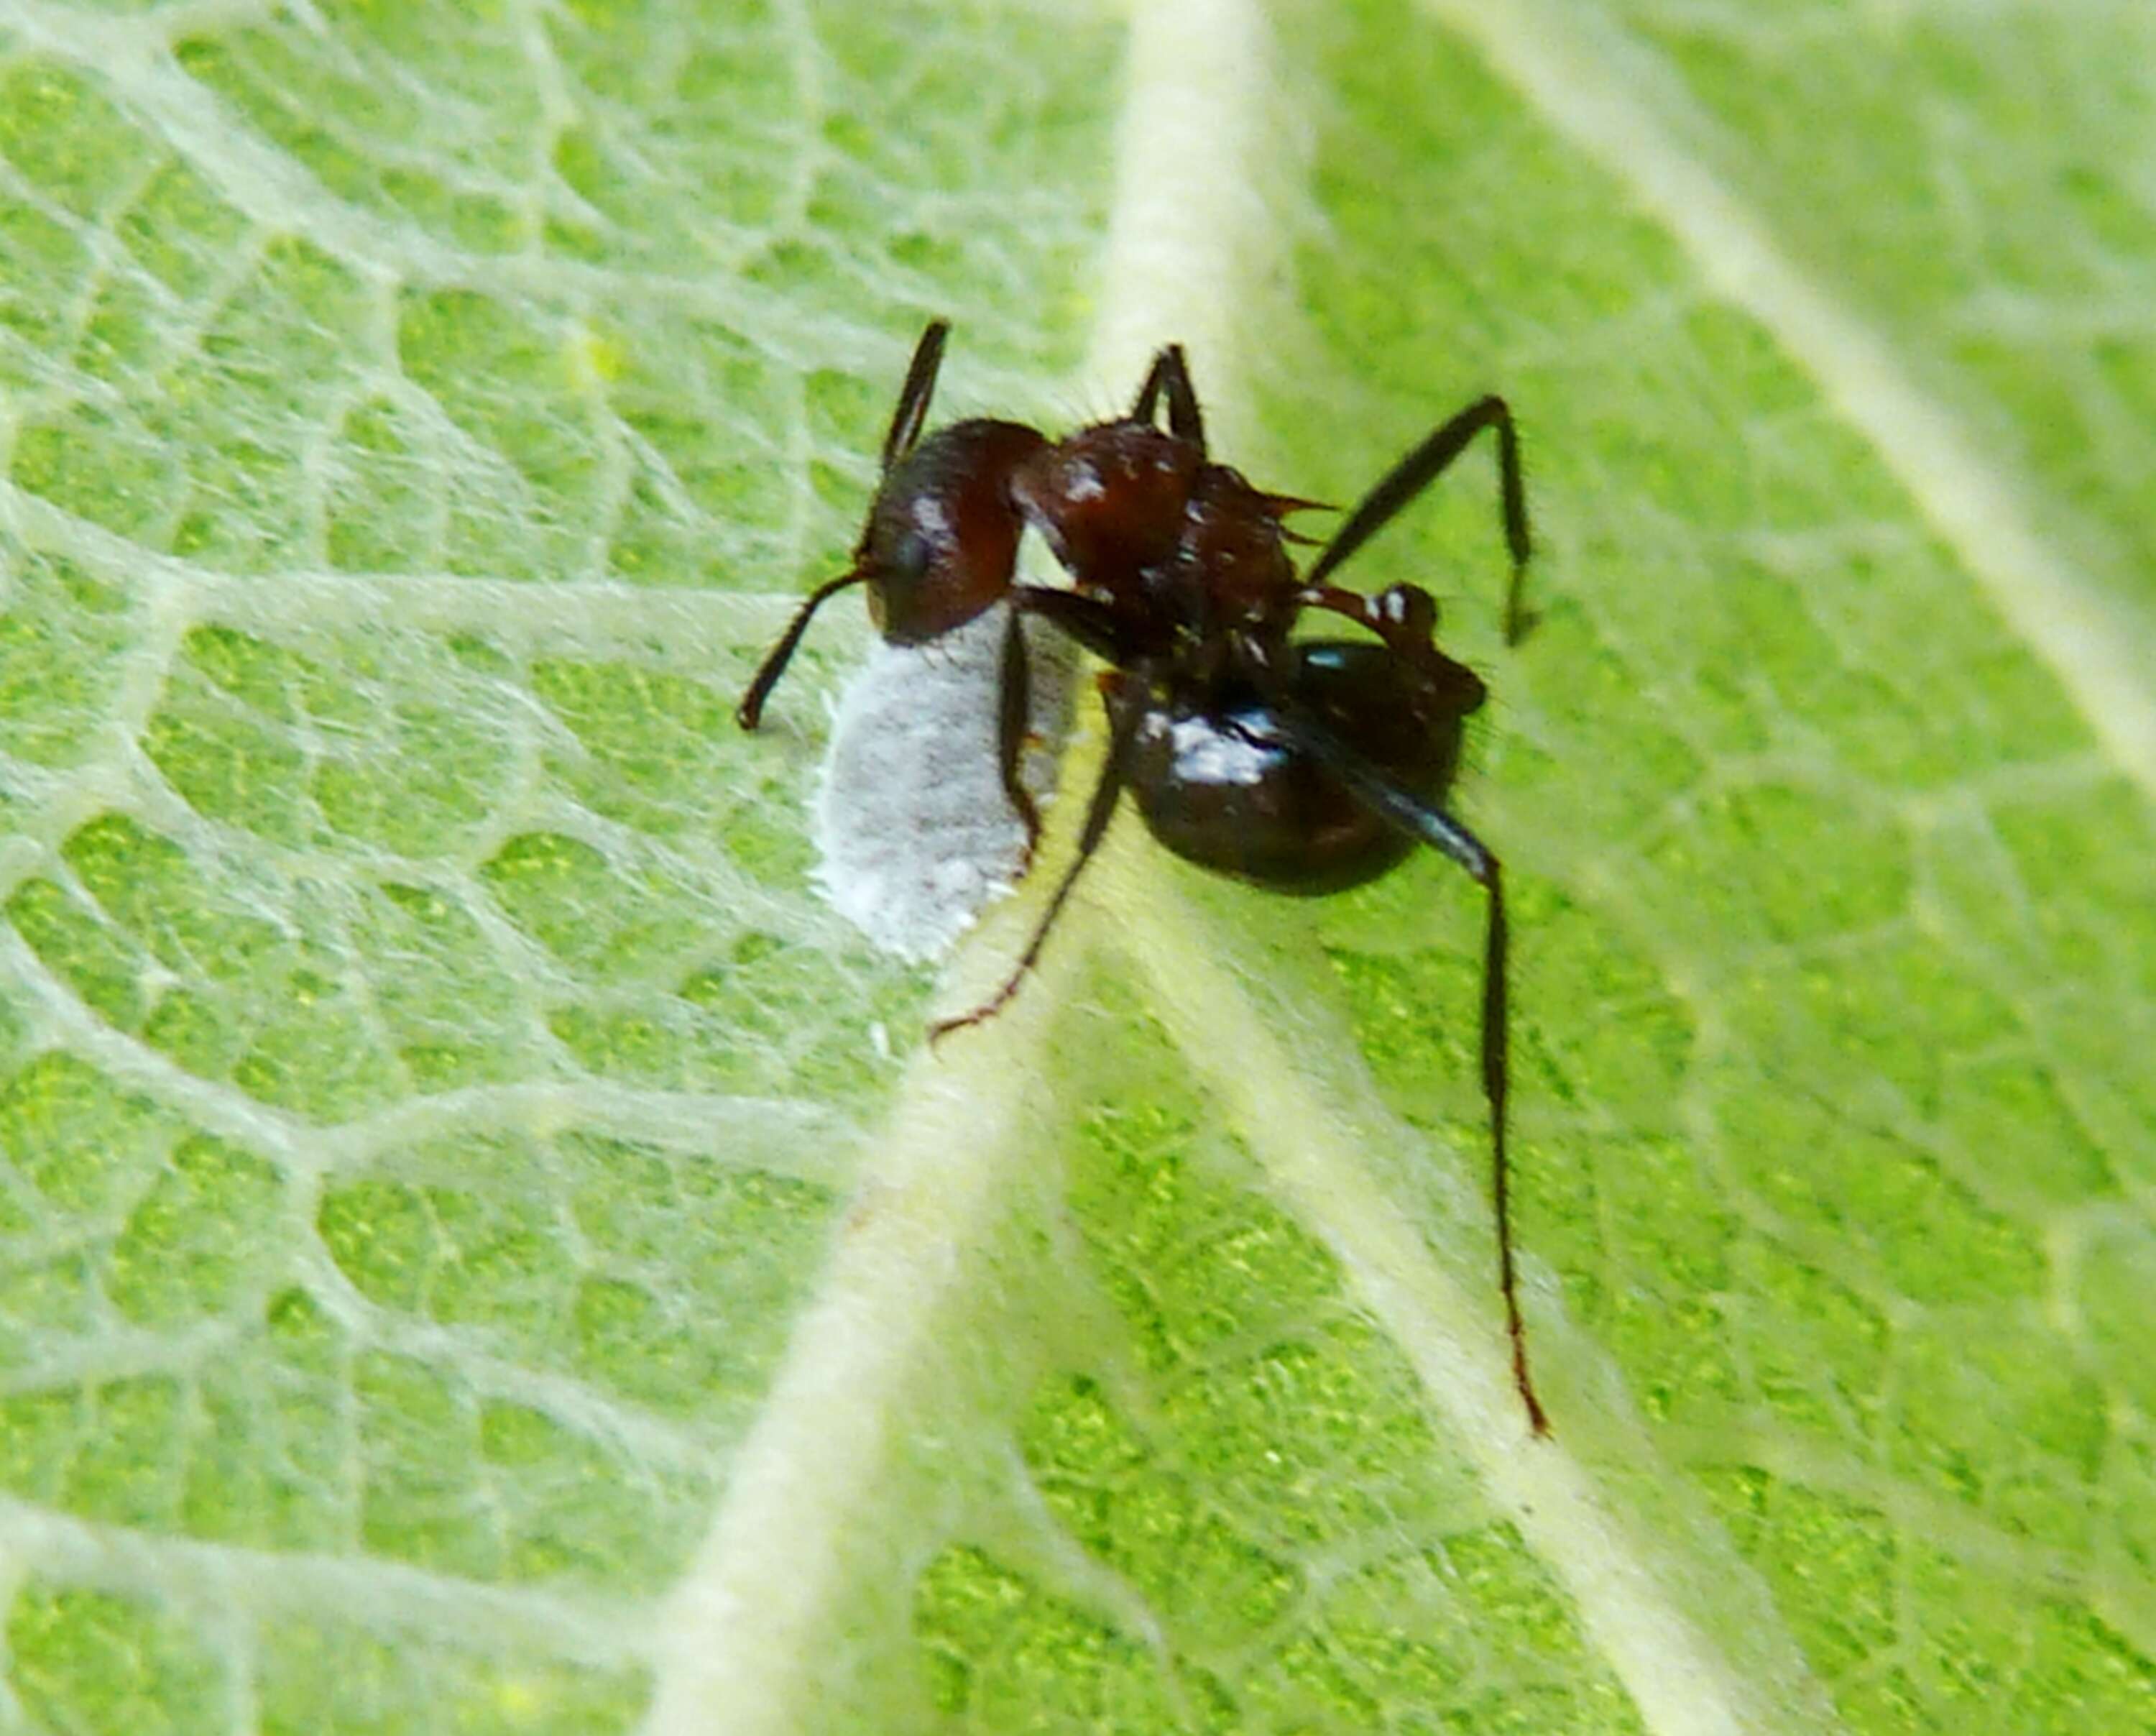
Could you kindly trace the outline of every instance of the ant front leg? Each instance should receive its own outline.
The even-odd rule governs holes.
[[[1125,660],[1123,640],[1110,604],[1058,588],[1016,583],[1010,588],[1011,615],[1004,646],[1000,702],[1000,768],[1006,794],[1026,827],[1029,863],[1037,845],[1040,829],[1037,807],[1019,778],[1022,755],[1030,720],[1029,661],[1023,636],[1022,617],[1029,615],[1045,620],[1106,662],[1119,665]]]
[[[1181,344],[1169,344],[1158,352],[1128,419],[1148,426],[1154,421],[1158,398],[1164,389],[1168,399],[1170,433],[1178,439],[1190,442],[1204,452],[1205,443],[1202,416]]]
[[[1025,832],[1024,865],[1029,865],[1039,840],[1041,824],[1037,806],[1022,779],[1023,758],[1030,725],[1031,701],[1029,665],[1020,611],[1013,606],[1007,618],[999,675],[998,734],[998,769],[1005,796],[1020,819]]]
[[[1471,831],[1436,804],[1400,787],[1391,777],[1340,742],[1331,732],[1299,712],[1283,710],[1276,715],[1281,733],[1343,783],[1353,794],[1391,825],[1444,853],[1485,889],[1487,899],[1481,1020],[1481,1069],[1491,1132],[1492,1205],[1498,1248],[1500,1282],[1511,1348],[1512,1377],[1535,1435],[1546,1437],[1551,1430],[1530,1374],[1524,1323],[1517,1301],[1516,1266],[1510,1219],[1507,1116],[1509,1086],[1508,930],[1500,860]]]
[[[1446,469],[1479,433],[1494,427],[1498,435],[1501,514],[1512,565],[1504,610],[1507,643],[1517,644],[1527,628],[1522,596],[1525,568],[1531,556],[1531,538],[1516,425],[1504,398],[1487,395],[1450,418],[1406,455],[1369,490],[1312,568],[1305,583],[1314,589]]]
[[[996,1014],[1010,1000],[1034,964],[1079,876],[1105,836],[1125,782],[1124,759],[1137,712],[1133,707],[1119,718],[1115,706],[1108,706],[1111,730],[1106,758],[1091,799],[1075,858],[1058,886],[1027,945],[1006,980],[994,994],[966,1014],[933,1022],[927,1035],[932,1046],[953,1030],[980,1024]],[[1110,683],[1118,678],[1115,671],[1106,671],[1100,677],[1105,700]]]

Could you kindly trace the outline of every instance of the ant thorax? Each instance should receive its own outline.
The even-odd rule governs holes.
[[[1019,467],[1011,480],[1010,496],[1031,525],[1040,530],[1059,563],[1081,582],[1113,583],[1111,575],[1133,574],[1171,559],[1183,531],[1194,480],[1203,465],[1203,453],[1192,444],[1127,419],[1086,427],[1042,451]]]

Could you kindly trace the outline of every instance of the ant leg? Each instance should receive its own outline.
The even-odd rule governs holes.
[[[1500,1273],[1516,1387],[1527,1409],[1532,1433],[1546,1437],[1550,1432],[1548,1420],[1536,1394],[1528,1365],[1524,1325],[1517,1299],[1514,1251],[1509,1211],[1509,1159],[1507,1140],[1509,1071],[1508,933],[1500,862],[1474,835],[1449,815],[1432,809],[1419,835],[1450,855],[1485,887],[1489,900],[1485,946],[1481,1041],[1482,1076],[1491,1133],[1491,1184]]]
[[[1110,706],[1111,737],[1106,761],[1091,800],[1075,856],[1052,896],[1028,944],[1007,979],[993,994],[967,1014],[933,1022],[927,1035],[932,1046],[953,1030],[982,1023],[996,1014],[1009,1002],[1034,965],[1076,881],[1106,832],[1126,778],[1122,763],[1131,728],[1116,719],[1114,708]],[[1135,708],[1127,716],[1135,720]]]
[[[816,610],[826,599],[841,589],[862,581],[869,575],[857,569],[824,583],[808,596],[779,639],[764,658],[737,710],[737,720],[744,730],[753,731],[758,727],[765,702],[788,664]]]
[[[886,474],[911,449],[920,435],[934,389],[949,326],[947,321],[936,320],[928,324],[916,346],[881,450],[880,470]]]
[[[1517,644],[1526,629],[1521,595],[1525,568],[1531,553],[1530,532],[1515,423],[1504,398],[1489,394],[1453,416],[1408,454],[1371,489],[1312,567],[1305,583],[1314,588],[1435,480],[1483,429],[1495,427],[1498,434],[1501,513],[1512,564],[1504,612],[1507,643]]]
[[[1303,587],[1295,598],[1299,608],[1321,609],[1346,617],[1378,634],[1393,651],[1412,660],[1429,652],[1437,628],[1438,609],[1435,599],[1423,588],[1403,583],[1374,595],[1323,585]]]
[[[998,748],[999,773],[1006,797],[1017,814],[1025,830],[1025,863],[1029,865],[1041,830],[1038,808],[1021,778],[1021,763],[1030,722],[1029,666],[1019,612],[1014,608],[1009,614],[1004,641],[999,681]]]
[[[1346,617],[1378,634],[1387,650],[1424,677],[1426,699],[1461,716],[1479,707],[1486,699],[1486,686],[1473,671],[1445,654],[1435,641],[1438,613],[1435,601],[1419,587],[1403,583],[1373,596],[1327,586],[1301,590],[1294,599],[1300,609],[1319,609]],[[1286,701],[1285,692],[1275,693],[1276,704]]]
[[[1153,423],[1158,398],[1164,388],[1168,398],[1170,434],[1194,444],[1203,453],[1205,444],[1202,416],[1181,344],[1169,344],[1157,353],[1129,419],[1146,425]]]
[[[1010,595],[1016,609],[1048,620],[1106,662],[1119,666],[1127,661],[1112,609],[1103,602],[1057,588],[1021,583],[1012,586]]]
[[[1485,888],[1487,899],[1481,1030],[1481,1065],[1491,1137],[1491,1186],[1501,1285],[1511,1346],[1513,1379],[1535,1436],[1549,1435],[1549,1422],[1534,1389],[1527,1359],[1525,1328],[1517,1296],[1517,1276],[1510,1220],[1507,1107],[1509,1079],[1508,932],[1500,861],[1471,831],[1445,810],[1399,787],[1390,777],[1339,742],[1330,732],[1299,714],[1284,711],[1276,715],[1282,733],[1342,779],[1353,794],[1390,824],[1441,851]]]

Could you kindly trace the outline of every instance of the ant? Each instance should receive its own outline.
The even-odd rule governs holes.
[[[1044,617],[1109,665],[1096,677],[1108,722],[1109,745],[1071,861],[1005,983],[973,1010],[934,1024],[930,1041],[993,1017],[1019,989],[1127,788],[1154,839],[1184,860],[1277,892],[1323,896],[1376,879],[1426,843],[1462,868],[1486,893],[1480,1066],[1491,1127],[1493,1203],[1513,1377],[1535,1435],[1549,1433],[1528,1369],[1509,1221],[1507,926],[1500,860],[1445,806],[1459,766],[1465,720],[1485,702],[1485,683],[1437,647],[1435,599],[1412,583],[1366,596],[1327,580],[1488,429],[1498,439],[1499,511],[1512,561],[1503,620],[1508,645],[1522,636],[1522,586],[1531,545],[1517,429],[1504,399],[1485,395],[1439,425],[1372,487],[1301,578],[1288,552],[1287,516],[1317,503],[1262,491],[1209,455],[1199,406],[1180,345],[1158,352],[1130,413],[1054,441],[1018,423],[973,419],[921,435],[949,327],[939,320],[920,339],[882,449],[880,483],[848,572],[814,591],[757,670],[737,714],[751,730],[818,607],[842,588],[866,584],[873,622],[894,644],[918,644],[953,629],[1006,598],[1014,605],[1003,657],[998,752],[1003,782],[1034,843],[1039,818],[1016,776],[1029,697],[1020,614]],[[1040,531],[1073,581],[1069,589],[1016,582],[1016,549],[1027,526]],[[1337,614],[1368,630],[1373,639],[1296,639],[1293,630],[1310,611]]]

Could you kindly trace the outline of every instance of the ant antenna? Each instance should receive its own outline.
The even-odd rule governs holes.
[[[741,728],[752,732],[759,727],[762,710],[770,693],[782,676],[818,608],[832,595],[868,578],[867,573],[857,568],[824,583],[810,594],[795,614],[783,634],[767,655],[736,711]]]

